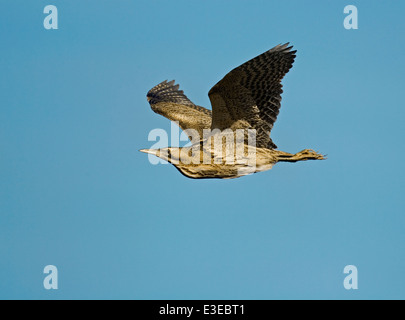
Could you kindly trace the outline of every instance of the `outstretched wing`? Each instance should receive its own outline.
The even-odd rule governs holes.
[[[185,131],[189,129],[193,129],[197,131],[202,140],[203,137],[203,129],[210,129],[212,118],[212,112],[204,107],[198,106],[191,102],[183,92],[182,90],[179,90],[179,84],[175,85],[173,80],[169,82],[166,80],[151,89],[147,94],[147,98],[153,111],[169,119],[169,120],[178,122],[181,129]],[[189,134],[190,140],[194,138]]]
[[[279,45],[239,66],[231,71],[209,91],[209,96],[212,106],[212,129],[217,128],[221,130],[229,128],[233,130],[240,129],[256,129],[256,143],[258,147],[271,148],[277,148],[270,138],[270,132],[277,118],[280,107],[282,88],[281,81],[292,66],[295,58],[296,51],[291,51],[292,46],[288,48],[288,43],[283,45]]]

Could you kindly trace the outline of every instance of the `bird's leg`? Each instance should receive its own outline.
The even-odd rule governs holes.
[[[292,162],[308,160],[322,160],[327,159],[323,155],[318,153],[313,150],[309,149],[305,149],[295,154],[285,153],[287,152],[278,151],[277,156],[279,162]]]

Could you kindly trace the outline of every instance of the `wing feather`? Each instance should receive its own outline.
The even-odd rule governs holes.
[[[175,81],[173,80],[169,82],[166,80],[152,88],[147,94],[147,98],[153,111],[167,118],[172,121],[178,122],[181,129],[185,131],[189,129],[193,129],[197,131],[201,139],[203,138],[203,129],[210,129],[212,118],[212,112],[204,107],[198,106],[189,100],[182,90],[179,90],[179,84],[174,85]],[[192,140],[196,137],[189,135],[190,140]]]

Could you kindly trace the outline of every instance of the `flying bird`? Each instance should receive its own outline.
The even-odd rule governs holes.
[[[212,107],[212,111],[197,105],[190,101],[175,81],[164,81],[152,88],[147,94],[147,99],[153,111],[177,123],[183,131],[187,133],[191,141],[191,145],[180,148],[170,147],[159,149],[144,149],[139,151],[157,156],[171,163],[185,176],[191,178],[220,178],[225,179],[234,178],[271,169],[276,162],[295,162],[305,160],[324,160],[324,156],[310,149],[306,149],[294,154],[277,150],[277,146],[270,137],[270,133],[277,118],[281,104],[282,85],[281,81],[292,66],[296,55],[296,50],[292,51],[288,43],[283,45],[279,45],[248,61],[226,74],[224,78],[212,87],[208,94]]]

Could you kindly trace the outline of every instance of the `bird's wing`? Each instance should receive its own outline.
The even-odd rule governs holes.
[[[296,51],[291,51],[292,46],[288,48],[288,43],[283,45],[279,45],[252,59],[231,71],[209,91],[209,96],[212,106],[212,129],[218,129],[223,130],[229,128],[233,130],[240,129],[256,129],[256,143],[257,147],[274,148],[278,147],[272,141],[270,137],[270,132],[277,118],[280,107],[282,88],[281,81],[292,66],[295,58]]]
[[[198,106],[191,102],[179,87],[178,83],[175,85],[173,80],[169,82],[166,80],[152,88],[147,94],[147,98],[153,111],[167,118],[172,121],[178,122],[181,129],[185,131],[189,129],[193,129],[197,131],[201,139],[203,138],[203,129],[210,129],[212,118],[212,112],[204,107]],[[193,140],[194,136],[189,135],[190,140]]]

